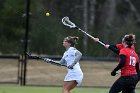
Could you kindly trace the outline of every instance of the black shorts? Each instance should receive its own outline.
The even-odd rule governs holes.
[[[122,91],[122,93],[135,93],[135,89],[136,85],[138,82],[138,75],[133,75],[131,76],[122,76],[115,81],[110,90],[109,93],[118,93]]]

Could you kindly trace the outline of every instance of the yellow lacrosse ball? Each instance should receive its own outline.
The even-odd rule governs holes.
[[[48,12],[46,12],[46,16],[50,16],[50,13]]]

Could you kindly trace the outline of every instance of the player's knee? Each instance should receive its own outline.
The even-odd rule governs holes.
[[[68,89],[67,88],[63,88],[63,92],[61,93],[70,93]]]

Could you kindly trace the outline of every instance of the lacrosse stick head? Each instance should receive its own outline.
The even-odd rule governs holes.
[[[69,17],[65,16],[67,17],[63,17],[62,19],[62,23],[66,26],[70,27],[71,28],[75,28],[76,26],[74,23],[69,20]]]

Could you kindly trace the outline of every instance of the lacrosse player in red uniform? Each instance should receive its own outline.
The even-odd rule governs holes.
[[[140,77],[139,74],[139,59],[137,53],[135,51],[134,47],[135,39],[135,35],[131,34],[127,35],[126,34],[124,38],[123,39],[123,43],[122,41],[123,46],[121,45],[120,45],[121,47],[115,49],[114,47],[109,46],[109,50],[110,48],[111,50],[116,52],[118,54],[119,52],[119,64],[114,69],[111,73],[112,76],[115,76],[117,71],[120,70],[121,70],[121,74],[120,78],[118,78],[112,86],[109,92],[110,93],[118,93],[122,91],[122,93],[135,93],[135,89],[136,85],[138,82]]]
[[[109,93],[120,93],[118,92],[122,91],[122,93],[135,93],[135,89],[136,85],[140,78],[139,63],[139,59],[137,54],[136,54],[134,45],[135,41],[135,35],[131,34],[127,35],[126,34],[122,40],[122,44],[110,45],[105,45],[105,48],[108,48],[114,52],[119,55],[119,63],[118,65],[111,73],[112,76],[115,76],[117,71],[121,69],[121,77],[115,82],[111,88]],[[97,42],[99,39],[97,38],[93,41]]]

